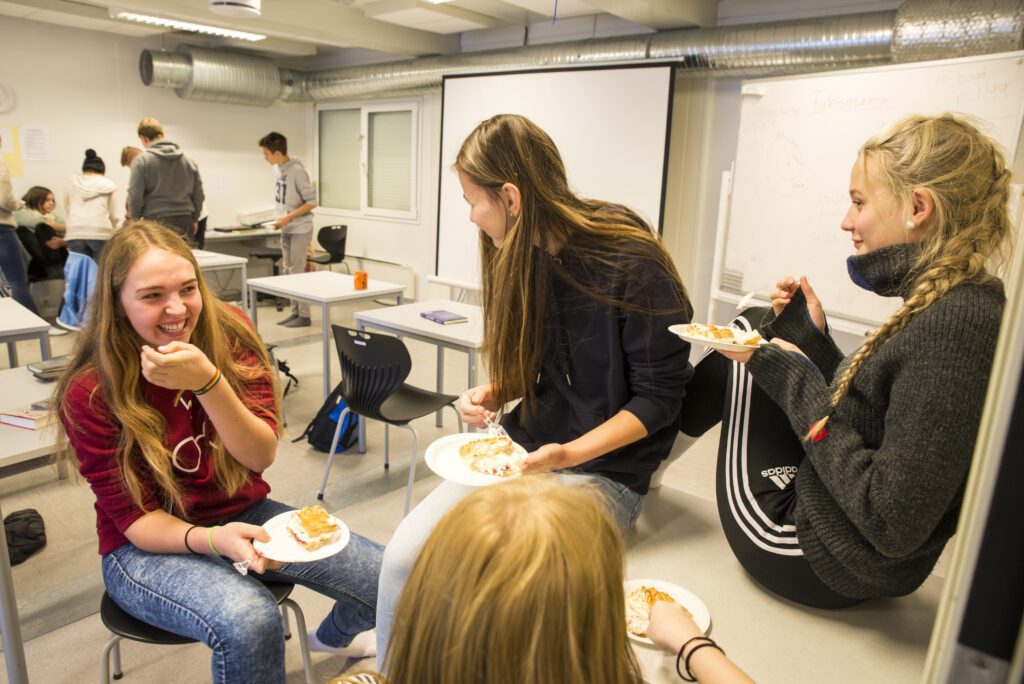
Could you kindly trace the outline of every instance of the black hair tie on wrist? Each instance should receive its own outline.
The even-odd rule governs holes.
[[[692,672],[690,666],[690,661],[695,653],[702,648],[707,647],[715,648],[725,655],[724,650],[720,647],[712,640],[708,639],[707,641],[696,645],[687,655],[685,659],[685,670],[690,677],[687,681],[694,682],[698,681],[696,677]]]
[[[188,536],[191,531],[200,526],[196,525],[192,525],[186,532],[184,536],[184,544],[187,550],[192,554],[201,555],[193,549],[191,547],[188,542]]]
[[[708,637],[702,635],[690,638],[681,646],[678,652],[676,660],[676,671],[680,678],[688,682],[695,682],[696,680],[691,673],[689,677],[683,673],[682,661],[683,659],[683,653],[688,645],[695,641],[703,641],[708,643],[702,645],[714,644],[713,640]],[[687,671],[688,673],[688,667],[686,667]]]

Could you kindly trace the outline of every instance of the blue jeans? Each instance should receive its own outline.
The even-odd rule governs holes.
[[[22,247],[14,227],[7,225],[0,225],[0,269],[10,284],[13,298],[19,303],[38,315],[38,310],[28,288],[27,275],[25,264],[22,254]]]
[[[346,646],[357,633],[373,628],[383,547],[353,533],[349,543],[341,553],[320,561],[286,564],[277,570],[258,575],[241,576],[225,559],[211,556],[149,553],[129,543],[103,556],[102,569],[107,592],[120,607],[137,618],[165,630],[201,641],[212,649],[212,681],[219,683],[247,682],[253,684],[285,681],[283,624],[273,597],[257,578],[301,584],[337,601],[318,628],[317,639],[330,646]],[[258,525],[293,507],[265,498],[239,515],[221,522],[244,522]]]
[[[439,521],[456,503],[477,488],[444,481],[404,518],[392,537],[385,550],[377,600],[377,622],[376,626],[378,671],[382,671],[391,629],[401,593],[423,546]],[[568,485],[588,483],[597,487],[605,496],[605,501],[623,533],[633,526],[642,508],[643,497],[621,484],[599,475],[574,472],[561,472],[558,477]]]

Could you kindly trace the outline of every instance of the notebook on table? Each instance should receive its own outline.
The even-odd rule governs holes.
[[[420,316],[426,319],[442,325],[468,322],[468,318],[460,314],[445,310],[421,311]]]

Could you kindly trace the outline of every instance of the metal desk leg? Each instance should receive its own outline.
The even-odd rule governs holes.
[[[14,368],[18,366],[18,359],[16,345],[16,341],[9,341],[7,343],[9,359],[9,364],[10,368]]]
[[[246,284],[246,288],[249,292],[249,308],[250,316],[254,329],[258,332],[257,306],[258,302],[258,293],[254,291]]]
[[[331,382],[331,369],[329,352],[331,335],[329,313],[329,306],[326,302],[321,304],[322,312],[323,340],[323,394],[325,401],[332,389]]]
[[[27,668],[13,583],[5,534],[0,534],[0,629],[2,635],[8,680],[11,684],[28,684]]]
[[[242,306],[243,310],[248,307],[247,292],[248,292],[247,285],[247,264],[241,264],[240,269],[240,276],[241,280],[240,285],[240,289],[242,301]]]
[[[365,417],[359,415],[357,427],[357,434],[358,440],[357,451],[361,454],[366,452],[365,425]],[[365,325],[361,322],[357,322],[357,330],[361,331],[365,331]]]
[[[439,394],[443,392],[444,360],[444,347],[438,344],[437,351],[437,367],[436,390]],[[435,424],[438,428],[443,426],[443,421],[442,410],[438,410],[436,414]]]
[[[40,343],[42,360],[47,360],[51,358],[51,350],[48,332],[44,332],[40,333]]]

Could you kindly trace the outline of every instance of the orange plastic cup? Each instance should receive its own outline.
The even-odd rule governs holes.
[[[357,290],[363,290],[367,289],[368,283],[368,276],[367,272],[363,271],[357,271],[353,274],[354,280],[354,288]]]

